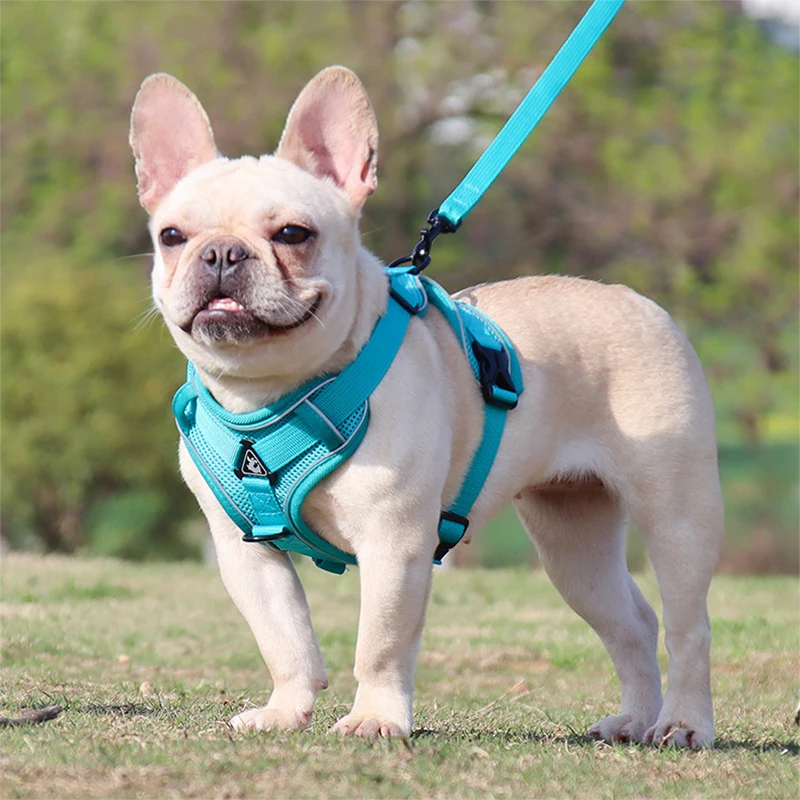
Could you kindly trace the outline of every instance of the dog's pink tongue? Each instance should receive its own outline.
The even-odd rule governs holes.
[[[215,298],[210,301],[207,307],[209,311],[227,311],[234,312],[243,310],[243,307],[236,301],[228,297],[223,297],[221,298]]]

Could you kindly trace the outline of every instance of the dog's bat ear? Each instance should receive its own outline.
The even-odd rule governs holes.
[[[344,67],[336,66],[325,69],[309,82],[298,97],[291,109],[276,153],[278,157],[289,160],[318,177],[329,177],[348,194],[355,208],[360,208],[377,186],[376,166],[378,143],[378,129],[374,113],[364,87],[354,73]]]
[[[176,183],[193,169],[203,163],[219,156],[210,124],[205,111],[193,93],[171,75],[160,73],[149,76],[142,84],[133,105],[129,140],[134,153],[140,204],[151,214]]]

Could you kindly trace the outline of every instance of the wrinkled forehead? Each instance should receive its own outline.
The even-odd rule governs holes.
[[[353,212],[343,193],[331,184],[315,177],[288,161],[272,156],[255,157],[246,156],[235,160],[221,158],[201,165],[180,181],[159,207],[153,221],[158,227],[187,225],[193,228],[223,227],[228,228],[243,224],[258,225],[275,221],[321,228],[334,219],[353,218]]]

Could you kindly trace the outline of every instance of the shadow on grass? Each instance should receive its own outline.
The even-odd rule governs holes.
[[[469,728],[453,731],[437,729],[420,728],[412,732],[409,740],[414,741],[428,739],[442,741],[492,742],[509,743],[564,744],[574,747],[583,747],[592,746],[628,748],[633,747],[643,750],[652,750],[652,746],[633,743],[619,743],[611,745],[599,741],[586,734],[571,733],[567,735],[554,735],[541,732],[529,731],[470,729]],[[800,744],[794,741],[780,741],[774,740],[762,742],[743,741],[727,739],[717,739],[712,749],[723,752],[741,752],[762,753],[777,752],[795,756],[800,755]]]
[[[723,739],[715,741],[714,749],[725,752],[740,751],[744,751],[756,753],[765,752],[785,752],[786,754],[795,756],[800,755],[800,745],[796,742],[781,742],[773,740],[759,743],[744,741]]]
[[[564,743],[574,746],[581,746],[596,745],[597,741],[585,734],[553,735],[542,732],[506,729],[494,730],[465,728],[457,730],[452,730],[421,728],[412,732],[409,738],[412,741],[428,739],[442,741],[446,740],[478,743],[487,741],[504,743],[515,742],[520,743],[524,742],[544,744],[551,743]]]

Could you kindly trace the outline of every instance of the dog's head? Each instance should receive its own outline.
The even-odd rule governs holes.
[[[302,379],[321,370],[347,340],[356,316],[357,257],[360,246],[358,219],[361,207],[376,185],[377,125],[362,83],[349,70],[334,66],[315,76],[292,106],[276,155],[232,160],[219,156],[207,115],[194,95],[181,82],[163,73],[145,79],[133,105],[130,138],[135,157],[140,202],[151,216],[150,227],[155,249],[152,285],[155,302],[182,352],[206,371],[250,378]]]

